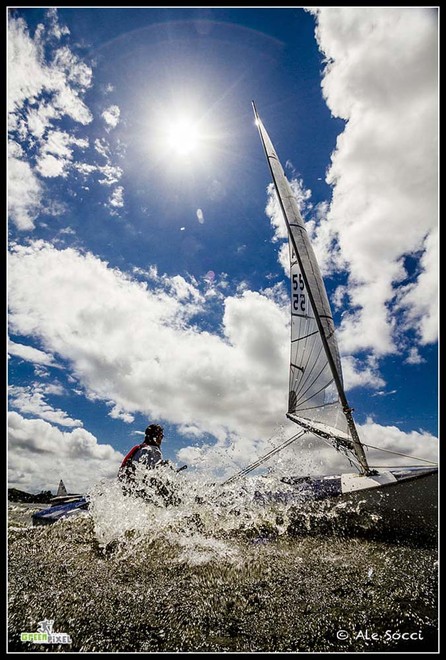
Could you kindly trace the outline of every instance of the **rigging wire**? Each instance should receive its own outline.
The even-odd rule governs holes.
[[[394,469],[392,470],[399,469],[406,469],[413,466],[395,466],[394,464],[392,465],[370,465],[368,466],[374,469]],[[427,469],[425,468],[419,468],[422,469]]]
[[[364,447],[370,448],[389,453],[394,454],[405,457],[420,461],[434,465],[438,465],[437,464],[436,462],[425,459],[422,458],[409,455],[399,452],[373,446],[368,444],[362,443]]]
[[[274,448],[251,464],[247,466],[220,484],[223,485],[233,483],[238,478],[246,475],[258,467],[267,460],[283,449],[287,447],[307,433],[308,431],[303,429],[277,447]],[[425,459],[408,455],[403,453],[385,449],[363,443],[363,446],[369,448],[417,460],[434,465],[437,463]],[[360,467],[359,463],[353,457],[353,456],[345,452],[346,457],[358,470]],[[333,447],[333,444],[327,439],[321,436],[318,437],[328,445]],[[390,466],[369,466],[373,468],[386,468]],[[342,453],[345,453],[339,448],[337,449]]]
[[[237,473],[222,483],[221,485],[223,485],[231,483],[241,476],[244,476],[259,466],[268,459],[283,449],[291,444],[296,440],[308,432],[305,430],[298,430],[300,431],[290,438],[289,438],[279,446],[274,448],[251,464],[247,466]]]

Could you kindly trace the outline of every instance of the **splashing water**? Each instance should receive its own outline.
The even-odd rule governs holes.
[[[177,543],[183,550],[181,558],[196,564],[216,559],[236,562],[240,560],[239,553],[230,546],[229,539],[241,534],[250,538],[264,535],[275,536],[285,533],[290,522],[290,504],[279,502],[266,507],[260,497],[261,490],[268,491],[272,485],[272,480],[260,478],[247,480],[236,487],[210,483],[197,476],[177,474],[167,466],[157,468],[156,475],[149,478],[143,470],[139,470],[130,486],[123,488],[119,481],[102,483],[96,486],[89,494],[90,502],[89,510],[93,520],[95,534],[100,547],[106,550],[111,548],[131,552],[133,547],[144,539],[152,541],[163,538],[172,544]],[[292,490],[287,486],[282,485],[282,491]]]
[[[91,490],[89,514],[41,527],[25,527],[22,508],[11,515],[9,537],[9,651],[150,652],[282,652],[432,651],[436,649],[436,553],[434,548],[351,535],[343,528],[344,515],[350,522],[356,513],[344,503],[330,506],[289,497],[291,489],[281,483],[281,497],[270,500],[269,494],[276,491],[279,483],[274,476],[246,479],[228,487],[211,483],[191,474],[175,473],[167,467],[154,470],[150,478],[138,473],[133,484],[124,489],[118,481],[101,483]],[[36,630],[39,620],[54,619],[54,630],[66,631],[72,639],[71,646],[34,644],[20,641],[20,632]],[[386,639],[386,630],[402,633],[421,631],[422,640],[406,642],[400,637]],[[369,518],[365,523],[357,504],[361,530],[374,529],[375,521]],[[353,636],[365,629],[377,634],[375,642]],[[337,630],[349,631],[349,639],[337,637]],[[20,514],[20,526],[13,517]]]

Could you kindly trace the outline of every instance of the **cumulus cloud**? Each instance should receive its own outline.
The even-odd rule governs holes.
[[[57,366],[54,360],[54,357],[45,352],[30,346],[8,340],[8,353],[11,355],[36,364],[47,366]]]
[[[98,137],[95,142],[96,150],[106,160],[105,164],[82,162],[85,157],[84,151],[90,146],[87,137],[79,137],[76,129],[91,123],[93,116],[84,99],[86,93],[92,84],[92,70],[65,42],[70,31],[59,22],[57,10],[51,7],[46,13],[44,22],[39,24],[32,35],[23,18],[10,18],[8,26],[8,128],[11,145],[8,169],[8,205],[9,217],[20,231],[32,230],[40,213],[51,211],[52,205],[48,186],[44,186],[42,179],[50,180],[59,177],[67,178],[70,173],[80,172],[84,177],[94,174],[101,178],[100,182],[111,186],[119,181],[123,170],[113,164],[108,145]],[[111,105],[103,114],[109,128],[116,125],[119,120],[119,108]]]
[[[31,230],[35,227],[34,222],[39,213],[41,205],[42,193],[42,185],[34,173],[30,165],[26,162],[14,157],[10,157],[8,165],[8,211],[9,215],[20,231]]]
[[[347,383],[382,385],[376,362],[372,373],[369,367],[358,371],[360,363],[351,356],[366,350],[375,358],[404,349],[404,333],[415,330],[419,345],[436,342],[438,334],[438,235],[437,144],[438,124],[437,35],[436,12],[428,9],[322,8],[314,11],[317,22],[316,37],[326,60],[322,84],[323,94],[333,115],[346,120],[346,126],[338,139],[327,178],[333,189],[332,201],[311,209],[309,192],[298,177],[290,180],[324,277],[342,270],[348,274],[347,284],[338,286],[332,299],[333,308],[344,310],[337,334],[341,352],[349,357],[344,366]],[[287,239],[286,227],[273,188],[270,184],[266,211],[274,228],[274,240]],[[404,264],[405,256],[418,257],[418,267],[409,284],[404,284],[409,275]],[[279,261],[289,275],[289,256],[287,242],[279,247]],[[412,351],[407,361],[411,363],[418,354]]]
[[[421,357],[416,347],[412,347],[411,349],[410,347],[409,353],[405,361],[408,364],[420,364],[426,361]]]
[[[76,138],[63,131],[53,130],[55,131],[49,131],[46,137],[42,142],[37,162],[37,171],[44,177],[63,176],[67,174],[66,169],[73,159],[73,150],[71,144],[84,149],[88,146],[88,140]]]
[[[25,101],[31,101],[35,104],[41,102],[42,116],[60,117],[66,115],[83,124],[88,124],[93,118],[81,96],[91,84],[92,70],[65,46],[56,49],[51,60],[45,61],[45,27],[40,23],[32,38],[24,20],[11,18],[9,22],[8,44],[9,48],[8,71],[8,110],[13,113],[20,112]],[[43,93],[51,97],[51,108],[49,111],[49,102],[41,98]],[[34,107],[31,111],[35,117],[36,110]]]
[[[96,151],[108,161],[109,159],[110,153],[109,148],[105,140],[98,138],[94,140],[94,147]]]
[[[70,31],[68,27],[59,23],[57,9],[53,7],[48,9],[47,15],[49,20],[49,33],[59,40],[62,36],[70,34]]]
[[[70,418],[68,414],[62,410],[53,408],[45,399],[45,395],[52,394],[63,395],[63,390],[49,386],[40,385],[36,383],[26,387],[18,386],[9,386],[10,406],[23,413],[41,418],[59,425],[69,427],[84,426],[80,420]]]
[[[360,386],[371,388],[377,388],[385,386],[385,382],[379,373],[377,361],[370,357],[365,363],[351,356],[344,356],[342,362],[342,367],[344,379],[344,385],[347,390]]]
[[[224,299],[223,337],[202,331],[193,325],[194,316],[205,313],[207,300],[193,284],[180,277],[168,278],[151,271],[152,285],[136,282],[116,270],[112,270],[91,254],[81,254],[73,249],[60,250],[38,241],[32,246],[16,246],[9,260],[11,295],[10,323],[15,333],[34,334],[48,351],[56,353],[71,363],[72,371],[92,397],[113,402],[112,416],[120,418],[139,412],[194,430],[193,435],[209,433],[225,442],[228,435],[237,435],[249,454],[252,442],[269,436],[273,427],[284,420],[284,394],[287,390],[289,325],[288,308],[281,290],[275,288],[262,294],[246,290]],[[355,384],[382,385],[370,364],[360,378],[353,364],[349,378]]]
[[[423,463],[415,461],[415,457],[434,462],[438,462],[438,440],[431,434],[422,430],[405,433],[395,426],[385,426],[375,423],[370,417],[365,424],[358,427],[363,443],[393,452],[399,452],[407,456],[401,456],[380,452],[375,449],[367,449],[367,457],[370,465],[408,465],[408,457],[414,457],[412,465],[423,465]]]
[[[123,187],[121,186],[117,186],[113,191],[111,197],[110,195],[109,203],[112,207],[117,208],[121,208],[124,206],[123,193]]]
[[[102,179],[99,179],[99,183],[105,185],[111,186],[119,181],[122,175],[122,169],[117,166],[113,166],[108,163],[106,165],[97,167],[97,171],[100,172],[103,177]]]
[[[114,478],[116,474],[123,457],[109,445],[100,443],[93,435],[84,429],[78,428],[69,431],[64,431],[41,419],[26,419],[14,410],[8,413],[8,482],[10,487],[14,487],[30,492],[51,489],[54,493],[61,478],[62,478],[69,492],[85,492],[100,480]]]
[[[170,280],[157,276],[149,289],[147,283],[136,282],[89,254],[83,255],[72,249],[59,251],[45,243],[37,242],[29,246],[16,246],[9,259],[10,299],[10,322],[12,330],[18,334],[34,335],[47,352],[56,353],[69,362],[75,376],[88,392],[101,399],[114,402],[119,411],[132,414],[137,411],[178,424],[193,424],[208,433],[220,433],[229,428],[239,428],[249,436],[270,428],[277,418],[283,419],[283,399],[288,376],[288,313],[267,296],[247,291],[239,296],[226,298],[223,337],[200,331],[192,322],[195,315],[205,313],[206,298],[183,278],[177,277]]]
[[[288,376],[289,314],[280,289],[276,287],[263,293],[246,290],[223,299],[224,310],[220,336],[201,330],[193,323],[196,317],[205,315],[209,301],[190,281],[158,275],[155,268],[147,274],[150,282],[138,282],[87,253],[81,253],[71,248],[60,250],[41,241],[25,246],[15,246],[9,258],[10,302],[10,324],[16,335],[34,335],[46,352],[59,355],[69,364],[72,373],[90,399],[104,401],[111,406],[111,417],[130,422],[137,412],[177,425],[190,445],[179,453],[180,458],[198,466],[223,466],[221,455],[228,451],[227,474],[235,471],[236,458],[248,463],[271,448],[268,439],[278,425],[282,425],[284,435],[293,433],[295,426],[283,419]],[[383,386],[372,361],[362,365],[347,362],[346,377],[352,385]],[[334,460],[335,451],[325,447],[311,461],[315,471],[321,470],[321,460]]]
[[[70,157],[66,151],[61,157],[51,145],[60,133],[50,131],[54,121],[67,117],[83,125],[88,124],[93,118],[81,97],[91,84],[91,69],[65,46],[55,47],[50,58],[45,55],[45,48],[48,38],[62,39],[70,31],[59,24],[55,8],[48,11],[48,25],[39,24],[32,37],[23,18],[10,18],[8,29],[8,120],[11,140],[28,147],[37,141],[37,165],[35,169],[31,158],[23,151],[12,154],[8,169],[8,197],[10,218],[21,231],[34,229],[34,222],[40,211],[43,192],[37,174],[47,177],[61,176]]]
[[[421,345],[437,340],[437,236],[438,80],[437,61],[438,39],[436,10],[425,8],[322,8],[316,10],[318,43],[327,60],[321,87],[332,114],[346,121],[345,129],[338,138],[327,180],[334,188],[324,230],[328,241],[338,241],[337,266],[349,272],[348,292],[351,311],[342,318],[341,342],[349,353],[371,348],[377,356],[395,352],[398,346],[398,311],[405,311],[404,326],[416,329]],[[423,250],[418,277],[395,302],[396,288],[407,275],[400,259],[406,255],[414,255]]]
[[[113,407],[109,413],[109,416],[114,419],[119,419],[122,421],[126,423],[131,423],[135,420],[134,416],[121,410],[118,406],[113,406]]]
[[[379,391],[374,392],[372,396],[374,397],[378,397],[390,396],[396,393],[397,391],[398,390],[393,390],[387,391],[383,390],[379,390]]]
[[[112,105],[105,110],[102,114],[103,119],[109,128],[114,128],[118,125],[120,117],[120,108],[116,105]]]
[[[420,261],[420,272],[415,283],[402,288],[398,295],[399,301],[397,306],[405,311],[405,319],[408,327],[413,327],[417,330],[421,345],[435,342],[438,335],[438,305],[439,281],[438,277],[439,251],[438,230],[433,230],[426,238],[424,242],[424,252]]]

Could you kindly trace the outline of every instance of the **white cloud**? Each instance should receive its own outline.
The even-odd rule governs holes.
[[[13,157],[10,157],[8,165],[8,212],[18,229],[23,231],[34,229],[34,222],[39,213],[43,191],[42,186],[28,163]]]
[[[50,178],[59,176],[63,175],[65,166],[67,162],[66,160],[58,158],[50,154],[45,154],[40,157],[37,166],[37,170],[41,176]]]
[[[57,10],[54,6],[48,9],[47,13],[50,25],[49,30],[50,32],[55,38],[60,40],[64,36],[70,34],[70,30],[67,26],[59,24]]]
[[[40,386],[45,394],[52,394],[61,395],[65,394],[65,391],[63,387],[60,383],[54,382],[56,383],[47,384],[44,386],[40,385]]]
[[[116,105],[112,105],[101,114],[105,122],[110,128],[114,128],[118,125],[120,117],[120,108]]]
[[[74,163],[73,165],[75,169],[77,169],[82,175],[87,176],[93,172],[94,172],[98,170],[98,166],[86,163]]]
[[[431,434],[422,430],[406,433],[394,426],[381,426],[369,418],[365,424],[358,427],[360,435],[364,443],[394,452],[400,452],[411,457],[415,457],[431,461],[438,462],[438,440]],[[369,449],[366,454],[370,465],[422,465],[424,463],[415,461],[411,462],[405,457]]]
[[[73,235],[73,236],[77,233],[69,226],[67,227],[65,227],[60,230],[59,234],[64,235]]]
[[[419,353],[417,347],[413,347],[409,349],[409,354],[405,361],[408,364],[420,364],[424,362],[426,362],[425,361]]]
[[[204,217],[204,215],[202,209],[198,208],[196,212],[197,218],[200,224],[203,224],[205,220]]]
[[[132,414],[137,411],[180,424],[194,424],[209,433],[222,433],[227,428],[238,428],[249,436],[269,429],[276,419],[283,420],[288,374],[288,313],[266,296],[247,291],[239,297],[225,299],[224,338],[200,331],[188,321],[199,313],[205,313],[205,298],[182,278],[167,279],[160,276],[149,290],[146,283],[139,283],[112,269],[90,254],[82,255],[72,249],[60,250],[40,242],[29,246],[16,246],[9,259],[10,305],[10,325],[15,334],[30,334],[39,338],[46,350],[56,353],[71,363],[73,373],[86,390],[102,400],[113,401],[120,411]]]
[[[204,303],[204,297],[196,287],[195,285],[185,280],[182,276],[178,275],[171,277],[166,275],[154,277],[158,282],[162,283],[166,290],[170,290],[174,296],[179,301],[188,300],[192,302],[200,303]]]
[[[53,356],[33,347],[8,340],[8,352],[9,354],[30,362],[37,364],[49,366],[57,366]]]
[[[44,379],[48,377],[49,377],[50,373],[47,367],[41,365],[35,364],[34,367],[34,375],[38,378],[43,380]]]
[[[84,149],[88,146],[88,140],[76,138],[63,131],[53,130],[55,131],[49,131],[45,139],[41,141],[41,146],[39,155],[37,158],[37,170],[43,177],[66,176],[67,172],[67,167],[70,166],[73,159],[73,150],[71,144]]]
[[[65,93],[77,95],[79,89],[83,91],[89,88],[92,83],[92,69],[78,58],[68,47],[64,47],[57,50],[54,57],[54,62],[57,73],[55,77],[60,77],[60,71],[64,72],[67,81],[72,85],[65,85],[59,89]],[[90,112],[82,102],[79,104],[76,98],[76,105],[77,112],[66,112],[76,121],[84,124],[88,123],[92,120],[92,116]]]
[[[8,107],[11,112],[19,111],[25,101],[42,102],[40,95],[44,93],[51,95],[51,102],[45,101],[44,108],[48,109],[50,102],[53,107],[51,113],[58,116],[67,115],[84,125],[92,121],[92,115],[80,97],[91,84],[92,70],[65,46],[56,50],[52,59],[45,62],[45,29],[37,29],[33,39],[29,33],[28,28],[24,20],[20,18],[9,20],[8,47],[9,51],[8,90]]]
[[[121,186],[117,186],[113,191],[111,196],[110,197],[109,202],[112,207],[116,208],[120,208],[124,206],[123,193],[123,187]]]
[[[228,474],[236,471],[234,456],[246,465],[272,447],[268,440],[278,425],[282,426],[284,438],[296,428],[285,419],[289,350],[289,324],[288,305],[283,304],[280,290],[276,287],[263,294],[246,290],[223,300],[222,336],[198,330],[192,319],[206,314],[209,302],[190,281],[158,275],[154,268],[149,271],[150,289],[147,282],[137,282],[90,254],[82,254],[71,248],[61,250],[40,241],[27,246],[15,246],[9,259],[10,305],[10,322],[13,333],[36,336],[47,352],[59,355],[70,364],[71,371],[89,398],[104,401],[113,406],[111,415],[127,421],[137,412],[179,426],[190,443],[178,456],[187,462],[210,466],[223,465],[222,455],[229,451],[225,470]],[[383,386],[372,361],[362,364],[347,360],[346,375],[354,385]],[[314,471],[320,471],[322,459],[332,469],[337,453],[325,447],[316,453],[309,450]],[[216,445],[206,444],[206,434],[218,439]],[[197,438],[204,438],[205,444],[200,448],[194,446]],[[295,452],[296,469],[301,468],[299,452]],[[291,457],[287,454],[281,460],[286,469]]]
[[[135,420],[134,416],[121,410],[118,406],[114,406],[110,412],[109,411],[109,416],[114,419],[119,419],[124,422],[127,423],[131,423]]]
[[[109,148],[107,144],[104,140],[97,138],[94,142],[94,147],[97,152],[101,155],[108,161],[110,155]]]
[[[385,382],[379,374],[376,362],[371,358],[365,365],[359,360],[351,356],[343,356],[342,361],[342,367],[344,379],[344,385],[347,390],[360,386],[372,388],[377,388],[385,386]]]
[[[439,254],[438,231],[432,231],[427,237],[424,244],[425,250],[420,262],[420,273],[415,283],[403,288],[399,296],[399,307],[406,310],[406,321],[408,326],[416,329],[422,345],[428,344],[436,341],[439,329],[438,307],[439,269]]]
[[[98,166],[97,169],[104,177],[103,179],[99,179],[99,183],[105,185],[112,185],[118,182],[122,175],[122,169],[117,166],[113,166],[109,164],[103,166]]]
[[[396,390],[392,390],[388,391],[384,390],[381,390],[374,392],[372,396],[375,397],[380,397],[389,396],[394,394],[398,391]]]
[[[9,475],[8,482],[10,487],[16,487],[33,493],[49,489],[55,492],[61,477],[69,492],[85,492],[102,479],[115,477],[123,456],[109,445],[99,443],[93,435],[84,429],[77,428],[69,432],[63,431],[40,419],[25,419],[19,413],[11,411],[8,416],[8,463]]]
[[[318,42],[327,59],[322,85],[327,104],[334,115],[347,121],[344,131],[338,138],[327,180],[333,187],[333,195],[324,230],[327,242],[336,237],[339,243],[338,266],[348,269],[351,313],[345,315],[342,324],[342,342],[345,350],[353,352],[371,348],[377,356],[397,351],[399,329],[392,311],[397,286],[406,276],[400,258],[424,250],[417,279],[397,301],[400,309],[406,309],[405,324],[418,331],[420,343],[434,342],[437,337],[437,250],[438,198],[437,184],[438,92],[437,52],[438,46],[437,15],[436,9],[418,8],[350,8],[324,8],[316,10]]]
[[[38,139],[42,139],[48,127],[51,125],[52,121],[58,117],[58,113],[54,106],[48,103],[48,104],[43,101],[35,107],[32,107],[27,110],[27,131],[33,136]]]
[[[23,413],[35,416],[60,425],[70,427],[83,426],[82,421],[70,418],[67,413],[59,409],[55,409],[45,401],[45,395],[50,394],[60,394],[64,392],[57,388],[55,389],[48,386],[41,385],[34,383],[33,385],[25,387],[17,386],[9,386],[10,406],[16,409]]]
[[[47,69],[42,63],[43,58],[42,45],[38,39],[34,40],[30,37],[27,26],[24,20],[20,18],[9,20],[8,47],[8,112],[14,112],[20,109],[25,100],[35,101],[43,89],[49,85],[49,75]]]
[[[82,98],[91,84],[92,74],[91,68],[83,62],[66,46],[54,46],[54,39],[59,40],[69,33],[68,28],[59,24],[56,8],[52,8],[47,13],[46,25],[39,24],[32,37],[23,18],[10,18],[8,26],[8,125],[11,138],[15,144],[22,143],[25,148],[18,152],[16,148],[11,155],[8,167],[8,200],[10,217],[20,231],[32,230],[36,218],[42,210],[47,210],[52,204],[47,197],[44,204],[42,187],[36,174],[46,177],[65,176],[67,167],[72,161],[72,149],[67,145],[75,145],[83,149],[89,144],[85,139],[71,137],[62,131],[54,130],[54,124],[67,116],[84,126],[92,121],[92,115]],[[30,145],[36,148],[29,150]]]

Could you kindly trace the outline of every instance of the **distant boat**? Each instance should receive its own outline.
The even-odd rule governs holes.
[[[81,494],[72,493],[68,493],[62,478],[59,483],[58,489],[55,497],[51,498],[51,503],[58,503],[70,501],[83,497]]]
[[[68,493],[64,484],[63,480],[61,479],[59,483],[58,489],[56,495],[56,497],[59,497],[68,495]]]
[[[295,198],[272,143],[253,103],[254,115],[282,213],[288,230],[291,290],[291,327],[289,381],[287,417],[300,428],[294,436],[229,479],[226,483],[246,474],[284,448],[310,432],[349,458],[358,472],[314,477],[286,476],[281,481],[296,488],[302,496],[311,499],[346,497],[351,500],[369,502],[383,515],[392,517],[392,522],[397,525],[412,525],[414,529],[437,528],[438,468],[434,462],[428,467],[374,467],[369,465],[344,388],[341,361],[330,304],[318,264]]]
[[[50,507],[35,512],[32,516],[33,526],[42,525],[54,523],[60,519],[69,517],[84,509],[88,509],[88,501],[86,497],[80,494],[72,494],[68,493],[66,488],[62,479],[59,483],[58,489],[55,497],[51,498],[50,503]]]
[[[58,492],[65,490],[65,495],[57,495],[51,499],[51,506],[45,509],[35,512],[32,516],[33,525],[35,526],[51,524],[63,519],[76,515],[80,512],[89,508],[89,495],[73,494],[66,493],[66,489],[61,479],[59,486]],[[178,473],[182,471],[188,467],[184,465],[174,471]],[[171,504],[173,500],[166,496],[166,504]],[[171,495],[167,491],[165,496]]]

